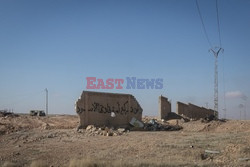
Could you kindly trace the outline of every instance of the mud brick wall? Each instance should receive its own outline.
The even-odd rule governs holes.
[[[171,103],[167,100],[169,99],[163,96],[159,96],[159,102],[158,100],[159,110],[159,115],[160,119],[166,119],[168,115],[171,111]]]
[[[133,116],[134,117],[139,120],[143,119],[142,118],[142,109],[135,97],[129,94],[106,93],[102,92],[97,92],[83,91],[81,96],[76,102],[75,107],[76,111],[79,116],[80,120],[80,126],[85,127],[88,125],[103,126],[124,127],[128,126]],[[113,117],[110,115],[116,115]]]
[[[177,111],[177,114],[182,115],[189,117],[191,115],[189,111],[189,106],[187,104],[179,102],[177,102],[176,111],[177,109],[176,113]]]
[[[179,115],[183,115],[190,118],[194,119],[198,119],[207,117],[211,115],[214,115],[214,110],[209,109],[202,107],[200,107],[190,103],[186,104],[179,102],[177,102],[177,112]]]

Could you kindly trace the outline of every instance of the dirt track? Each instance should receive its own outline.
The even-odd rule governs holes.
[[[118,161],[122,163],[137,164],[143,163],[156,165],[163,164],[166,166],[192,166],[196,165],[201,166],[250,166],[250,161],[240,158],[250,158],[250,121],[232,121],[222,122],[214,121],[207,123],[203,123],[200,121],[193,121],[185,123],[178,121],[184,130],[171,132],[167,131],[162,132],[148,131],[144,132],[134,131],[118,136],[106,137],[108,136],[87,136],[84,131],[80,134],[75,129],[78,123],[78,116],[51,116],[48,118],[26,116],[25,114],[18,117],[0,117],[0,166],[7,162],[12,162],[21,166],[28,166],[35,161],[40,160],[49,166],[69,166],[71,159],[91,159],[97,161],[102,160],[112,162]],[[219,154],[205,154],[205,150],[219,151]],[[177,120],[173,120],[169,122],[175,124]]]

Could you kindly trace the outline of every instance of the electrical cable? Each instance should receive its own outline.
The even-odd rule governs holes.
[[[217,18],[217,22],[218,30],[219,38],[220,48],[221,46],[221,39],[220,26],[219,18],[218,5],[218,0],[216,0],[216,6]]]
[[[198,0],[196,0],[196,4],[198,11],[200,19],[202,24],[203,30],[205,34],[207,40],[211,48],[212,48],[212,45],[209,39],[205,26],[201,13],[198,2]]]

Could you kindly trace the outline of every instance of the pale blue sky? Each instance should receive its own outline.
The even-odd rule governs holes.
[[[49,112],[54,114],[58,113],[65,114],[75,114],[74,103],[86,87],[86,77],[109,78],[124,78],[134,76],[138,78],[164,78],[164,86],[163,90],[111,90],[111,92],[130,93],[137,98],[144,110],[144,115],[158,115],[158,96],[162,94],[172,100],[172,110],[175,110],[176,101],[189,102],[205,107],[207,101],[209,107],[213,109],[213,94],[214,56],[208,52],[210,47],[205,37],[194,0],[127,0],[120,1],[90,0],[86,1],[54,0],[0,0],[0,109],[13,108],[15,112],[27,112],[32,109],[45,109],[45,88],[49,89]],[[221,29],[222,47],[226,50],[219,56],[219,113],[223,115],[224,102],[223,97],[223,66],[225,75],[225,89],[228,94],[226,101],[228,118],[239,118],[239,104],[243,103],[242,94],[249,96],[250,92],[250,50],[250,0],[218,0]],[[214,46],[219,45],[216,17],[215,0],[200,0],[199,3],[209,37]],[[250,119],[250,104],[248,99],[247,103],[248,119]]]

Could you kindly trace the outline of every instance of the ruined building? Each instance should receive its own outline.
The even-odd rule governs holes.
[[[80,118],[80,126],[85,127],[88,125],[103,126],[124,127],[128,126],[130,121],[134,116],[138,120],[142,120],[142,109],[135,97],[129,94],[108,93],[100,92],[83,91],[81,96],[76,102],[75,107],[76,111]]]

